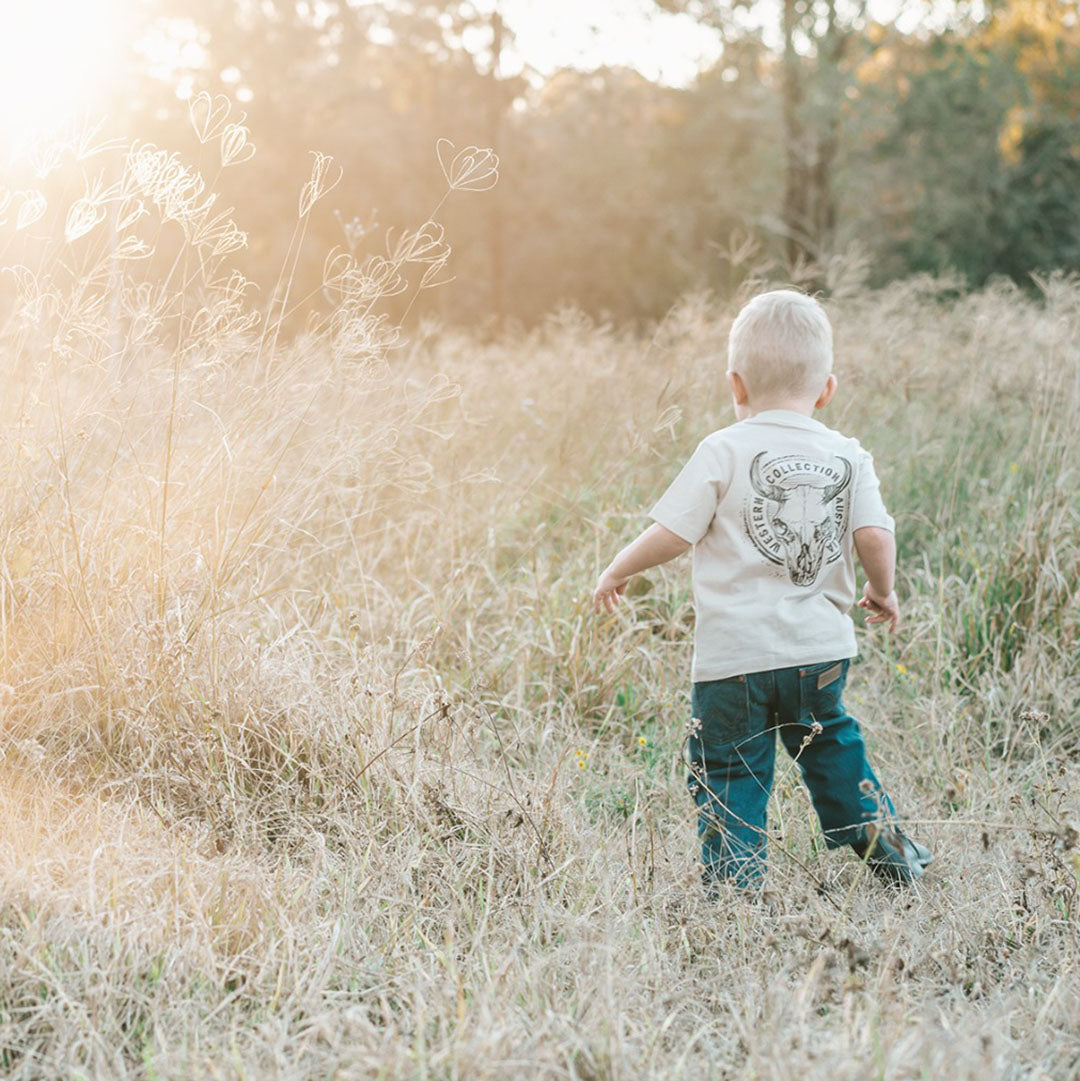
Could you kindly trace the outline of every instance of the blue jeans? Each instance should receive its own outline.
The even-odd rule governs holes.
[[[796,759],[830,849],[866,840],[866,822],[896,816],[894,807],[870,767],[857,721],[846,712],[841,699],[850,661],[846,660],[759,672],[693,684],[688,785],[698,809],[704,880],[731,879],[744,886],[759,884],[766,865],[766,811],[774,774],[777,730],[787,753]]]

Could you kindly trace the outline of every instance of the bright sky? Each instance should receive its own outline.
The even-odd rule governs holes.
[[[562,66],[593,68],[604,65],[631,65],[651,79],[679,85],[688,83],[702,66],[716,59],[720,51],[716,34],[687,17],[663,13],[652,0],[533,0],[502,0],[501,7],[506,22],[516,35],[516,52],[529,64],[545,74]]]
[[[125,35],[130,29],[130,0],[0,0],[0,161],[40,132],[68,121],[83,108],[91,111],[117,69]],[[477,7],[490,9],[498,1],[516,42],[503,58],[507,73],[520,69],[522,63],[544,74],[566,65],[592,68],[604,65],[632,65],[648,77],[675,84],[688,84],[700,67],[716,58],[720,49],[715,35],[687,17],[662,13],[651,0],[476,0]],[[168,41],[165,34],[154,50],[165,66],[184,66],[183,41]]]
[[[562,66],[593,68],[604,65],[625,65],[635,67],[649,78],[675,85],[687,85],[698,71],[719,59],[720,47],[717,33],[686,16],[667,14],[650,0],[501,0],[473,0],[484,11],[498,2],[507,23],[515,31],[517,51],[524,61],[545,74]],[[953,5],[949,0],[868,0],[869,17],[883,23],[894,23],[905,33],[922,24],[943,26]],[[751,10],[741,14],[740,21],[761,27],[765,41],[778,48],[780,44],[780,0],[755,0]],[[983,7],[980,0],[972,0],[969,8],[975,17]]]
[[[33,138],[38,131],[63,122],[82,109],[92,111],[110,77],[115,78],[126,32],[130,30],[131,0],[0,0],[0,161],[16,145]],[[717,60],[721,48],[716,34],[688,17],[664,13],[650,0],[473,0],[478,8],[490,11],[497,2],[515,36],[515,46],[503,56],[506,74],[520,69],[523,63],[543,75],[563,66],[590,68],[606,65],[634,66],[648,78],[685,86],[701,68]],[[182,49],[193,47],[193,42],[173,41],[167,56],[165,38],[154,47],[162,64],[174,71],[187,64]],[[905,0],[870,0],[870,9],[880,21],[890,20],[905,11]],[[752,15],[767,27],[775,27],[778,15],[777,0],[757,0]],[[923,18],[939,4],[931,0],[918,6]]]

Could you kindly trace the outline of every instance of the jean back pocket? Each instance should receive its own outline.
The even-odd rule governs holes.
[[[732,743],[751,734],[751,716],[748,679],[743,674],[724,679],[694,683],[692,695],[693,716],[701,723],[696,738],[706,747]]]
[[[799,673],[799,717],[800,723],[808,724],[816,720],[821,721],[842,711],[841,700],[849,665],[848,658],[837,661],[829,661],[800,668]]]

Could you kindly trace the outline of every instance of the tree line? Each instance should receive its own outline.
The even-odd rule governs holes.
[[[998,274],[1028,285],[1033,272],[1080,269],[1080,27],[1075,0],[1000,0],[979,11],[957,6],[943,23],[904,29],[874,21],[863,4],[842,11],[833,0],[783,0],[777,27],[747,29],[735,5],[709,0],[657,0],[711,25],[725,43],[720,60],[683,89],[656,84],[632,69],[562,70],[544,78],[504,74],[514,27],[465,0],[413,0],[356,6],[346,1],[147,0],[127,55],[123,94],[110,104],[109,131],[187,153],[194,148],[184,97],[203,90],[237,99],[257,154],[214,180],[251,242],[237,262],[269,294],[290,241],[298,191],[310,169],[310,149],[330,154],[343,169],[342,181],[314,216],[297,271],[299,289],[317,290],[326,252],[335,246],[385,254],[388,230],[423,223],[438,202],[443,182],[433,151],[438,139],[496,149],[501,159],[501,181],[494,190],[454,201],[439,218],[454,249],[455,282],[428,295],[417,311],[452,321],[533,320],[563,303],[617,318],[655,318],[687,289],[729,291],[763,263],[803,280],[825,283],[830,260],[856,252],[871,284],[918,272],[954,273],[973,287]],[[189,60],[162,71],[144,45],[150,32],[194,41]]]

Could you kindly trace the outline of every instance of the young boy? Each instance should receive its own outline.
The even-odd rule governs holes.
[[[766,866],[766,806],[773,779],[777,730],[787,752],[797,760],[830,849],[848,844],[881,876],[894,883],[912,883],[933,856],[898,830],[893,806],[867,761],[860,729],[841,701],[850,658],[858,652],[849,610],[855,598],[854,549],[868,578],[859,605],[870,612],[867,623],[885,623],[895,632],[901,618],[894,588],[895,547],[892,520],[882,502],[871,456],[853,440],[812,418],[835,394],[831,326],[820,303],[791,289],[760,294],[741,310],[730,332],[728,374],[737,422],[706,437],[649,514],[655,523],[615,557],[595,586],[594,607],[612,612],[633,575],[670,560],[693,546],[693,582],[696,617],[688,785],[697,805],[704,880],[710,889],[721,879],[758,887]]]

